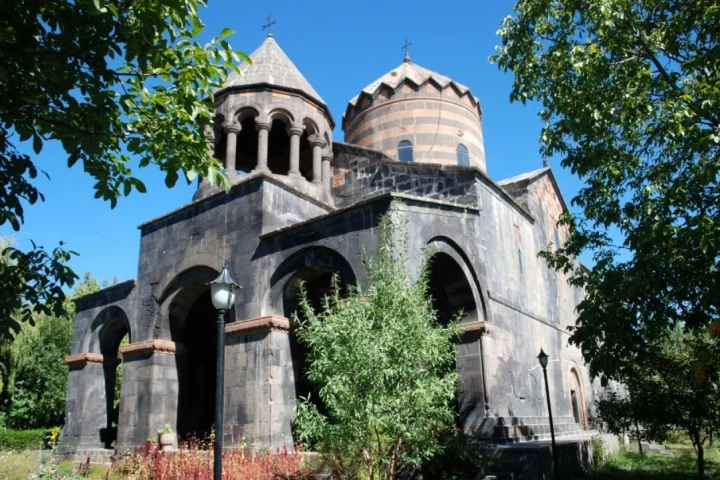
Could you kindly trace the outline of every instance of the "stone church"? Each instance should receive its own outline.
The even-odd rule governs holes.
[[[460,377],[457,406],[461,426],[498,444],[549,438],[549,429],[542,370],[536,358],[542,347],[550,356],[548,375],[556,430],[559,436],[576,436],[588,427],[596,392],[577,348],[568,345],[567,325],[573,325],[582,292],[568,284],[565,276],[549,269],[537,252],[562,241],[567,232],[555,225],[566,206],[551,169],[546,167],[498,182],[487,175],[480,100],[464,85],[412,62],[410,58],[351,97],[341,121],[345,142],[332,141],[335,120],[325,103],[270,34],[237,73],[232,73],[214,98],[218,122],[207,132],[214,156],[222,161],[232,184],[229,193],[201,180],[191,202],[139,226],[141,240],[137,277],[78,299],[69,369],[66,419],[59,451],[69,454],[116,446],[122,449],[142,444],[167,423],[183,438],[206,435],[213,428],[217,329],[208,286],[226,262],[241,288],[225,327],[224,444],[232,448],[244,436],[248,445],[275,447],[294,445],[292,422],[297,398],[311,389],[303,374],[305,353],[295,340],[291,318],[297,307],[298,286],[303,280],[314,302],[327,293],[334,273],[346,284],[367,281],[362,252],[378,247],[378,221],[393,201],[408,227],[412,272],[417,272],[425,247],[433,252],[429,281],[433,303],[442,322],[462,309],[464,334],[457,344],[456,367]],[[119,406],[114,398],[120,359],[123,367]]]

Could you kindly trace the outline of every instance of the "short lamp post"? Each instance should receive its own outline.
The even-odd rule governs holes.
[[[559,466],[556,446],[552,411],[546,367],[548,364],[549,357],[542,349],[537,357],[543,371],[545,383],[546,397],[547,402],[550,426],[552,448],[555,476],[556,480],[560,480]]]
[[[231,278],[227,265],[225,265],[220,275],[210,283],[212,303],[218,311],[217,328],[217,361],[216,384],[215,423],[214,460],[214,480],[222,480],[223,426],[224,400],[224,357],[225,335],[225,314],[233,305],[235,298],[234,290],[240,287]]]

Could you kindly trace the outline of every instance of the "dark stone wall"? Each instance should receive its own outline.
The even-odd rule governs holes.
[[[562,429],[569,433],[579,428],[571,418],[569,398],[571,368],[577,369],[584,385],[585,403],[592,403],[592,389],[577,348],[568,345],[566,327],[572,323],[582,293],[566,285],[566,279],[551,270],[537,255],[554,236],[554,223],[563,207],[549,179],[530,183],[517,201],[480,171],[473,168],[402,164],[389,161],[380,153],[336,143],[333,185],[334,208],[308,197],[280,178],[257,177],[235,184],[229,194],[215,194],[142,225],[138,277],[135,283],[86,300],[88,307],[78,310],[73,352],[93,351],[91,322],[109,305],[126,311],[133,342],[157,339],[178,341],[172,327],[226,262],[241,289],[228,321],[237,322],[268,315],[289,316],[286,288],[297,273],[308,268],[341,272],[348,281],[367,282],[362,255],[373,255],[378,246],[378,223],[393,199],[398,201],[398,214],[406,220],[409,251],[408,269],[414,276],[419,272],[425,247],[446,255],[459,266],[476,309],[465,316],[463,323],[485,321],[493,327],[489,335],[467,333],[457,347],[457,366],[461,378],[459,408],[466,430],[503,438],[541,437],[547,434],[546,410],[542,373],[535,358],[541,347],[552,357],[548,372],[554,412]],[[290,334],[283,331],[261,331],[227,337],[224,434],[229,446],[244,437],[249,444],[274,447],[292,444],[291,422],[294,409],[298,370]],[[126,447],[139,444],[164,424],[176,425],[178,389],[178,357],[157,352],[126,359],[122,393],[119,444]],[[90,369],[71,373],[68,412],[68,449],[81,444],[77,404],[92,417],[94,411],[83,404],[101,381]],[[208,328],[215,328],[214,319],[208,319]]]

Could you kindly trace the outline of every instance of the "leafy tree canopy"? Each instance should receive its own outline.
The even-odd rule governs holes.
[[[652,347],[636,358],[623,380],[630,395],[620,395],[613,393],[598,402],[598,412],[610,431],[617,434],[630,432],[633,436],[654,441],[664,441],[671,429],[680,429],[688,435],[697,455],[698,471],[703,479],[705,465],[704,456],[706,442],[710,434],[720,428],[720,391],[719,386],[720,364],[720,342],[706,333],[687,332],[679,325],[672,330],[668,329],[661,338],[652,339]]]
[[[215,181],[226,181],[216,160],[210,157],[203,132],[214,116],[212,92],[222,85],[227,73],[243,55],[233,51],[225,39],[232,32],[228,29],[203,46],[194,39],[204,29],[197,10],[206,6],[206,0],[57,0],[19,0],[6,4],[0,17],[0,185],[0,226],[7,222],[17,231],[24,220],[25,208],[44,198],[33,182],[40,171],[19,146],[26,141],[38,155],[47,141],[54,140],[62,143],[69,168],[80,161],[85,171],[95,179],[95,197],[107,200],[114,207],[119,197],[146,190],[144,183],[135,176],[133,168],[154,164],[166,173],[165,183],[172,187],[181,175],[191,182],[198,174]],[[10,317],[32,320],[32,309],[56,315],[61,312],[64,287],[71,286],[77,277],[66,265],[72,253],[60,246],[51,252],[36,247],[28,254],[15,249],[8,252],[13,261],[3,266],[0,305],[0,335],[19,326]]]
[[[579,176],[586,185],[572,201],[583,212],[577,216],[565,215],[560,222],[569,226],[571,234],[561,250],[543,253],[553,267],[573,272],[572,282],[585,288],[586,293],[571,340],[580,345],[593,373],[616,378],[632,374],[632,360],[675,324],[720,334],[720,188],[718,184],[720,164],[720,4],[716,1],[679,2],[672,0],[519,0],[514,15],[505,19],[499,32],[503,42],[491,60],[514,74],[512,101],[539,101],[542,105],[542,154],[561,156],[561,164]],[[594,252],[595,267],[590,271],[578,268],[574,258],[586,250]]]
[[[73,329],[71,315],[74,310],[72,299],[100,290],[100,285],[87,271],[70,296],[65,301],[64,309],[68,314],[56,316],[40,313],[34,315],[33,325],[25,323],[19,333],[0,339],[0,414],[5,420],[1,426],[7,426],[13,428],[47,428],[60,425],[64,420],[64,412],[67,389],[68,369],[63,360],[70,352]]]
[[[299,324],[298,338],[309,350],[307,377],[319,388],[319,396],[326,411],[322,412],[308,399],[299,404],[296,425],[302,440],[312,444],[338,462],[337,468],[352,472],[362,464],[360,478],[396,478],[399,463],[416,466],[439,451],[438,435],[450,430],[455,414],[451,404],[455,397],[457,378],[453,366],[458,329],[455,323],[448,326],[439,325],[428,295],[426,263],[417,282],[408,278],[406,246],[391,233],[401,228],[391,212],[381,222],[382,240],[376,256],[366,259],[369,287],[351,286],[347,296],[342,296],[337,277],[331,295],[323,300],[322,312],[315,312],[306,294],[302,294],[300,308],[304,318]]]

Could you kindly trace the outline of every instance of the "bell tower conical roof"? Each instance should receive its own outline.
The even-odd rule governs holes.
[[[268,34],[265,40],[250,56],[253,65],[243,62],[239,67],[241,74],[232,71],[221,90],[235,87],[265,84],[280,88],[303,93],[325,106],[325,102],[310,84],[278,44],[272,34]]]

